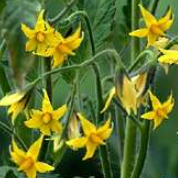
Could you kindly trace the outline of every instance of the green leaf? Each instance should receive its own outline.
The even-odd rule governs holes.
[[[16,0],[12,1],[7,1],[7,5],[2,13],[1,22],[2,29],[1,30],[1,34],[6,41],[8,50],[9,52],[9,65],[11,66],[13,73],[14,78],[15,78],[18,85],[22,85],[23,80],[33,63],[34,56],[29,53],[28,54],[25,50],[25,46],[26,40],[24,35],[21,30],[21,24],[24,23],[31,27],[33,27],[36,21],[37,11],[41,10],[40,9],[40,4],[36,1],[19,0]]]
[[[0,15],[5,6],[6,5],[5,0],[1,0],[0,3]]]
[[[102,47],[104,42],[107,41],[111,33],[112,29],[112,25],[113,25],[116,8],[115,5],[115,0],[101,0],[96,14],[95,17],[93,25],[94,35],[96,48],[98,49]]]
[[[0,167],[0,177],[3,178],[7,178],[9,177],[6,177],[10,175],[11,177],[12,178],[18,178],[19,177],[19,173],[17,172],[15,168],[7,166],[4,166]]]

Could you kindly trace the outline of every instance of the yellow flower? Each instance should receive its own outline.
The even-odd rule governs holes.
[[[123,75],[122,81],[120,81],[116,82],[116,87],[114,87],[110,90],[109,95],[109,96],[106,101],[105,105],[101,112],[101,113],[105,112],[108,108],[110,104],[113,97],[116,96],[120,99],[122,105],[126,110],[128,114],[131,114],[132,111],[135,115],[137,113],[137,109],[143,102],[145,93],[145,89],[147,78],[147,73],[142,73],[144,74],[137,75],[133,77],[129,78],[127,75]],[[119,79],[121,78],[119,77],[118,77]]]
[[[84,157],[83,156],[83,160],[89,159],[89,158],[93,157],[94,154],[96,150],[99,145],[105,145],[105,144],[104,140],[108,139],[111,134],[112,130],[112,129],[110,126],[111,118],[108,119],[104,125],[97,128],[89,121],[83,116],[79,113],[77,114],[81,122],[82,128],[83,128],[84,136],[82,137],[72,139],[66,142],[66,144],[70,146],[75,150],[81,148],[86,147],[86,153]]]
[[[168,50],[164,50],[166,49],[159,48],[159,50],[164,54],[162,55],[158,58],[158,60],[160,64],[164,69],[166,73],[167,74],[168,74],[169,66],[173,64],[177,64],[178,66],[178,50],[175,49],[175,48]]]
[[[41,136],[37,141],[32,144],[27,152],[22,151],[24,150],[19,149],[14,140],[12,142],[12,151],[11,149],[10,154],[12,158],[12,159],[19,167],[18,166],[18,171],[22,171],[26,174],[28,178],[36,178],[36,176],[37,172],[42,173],[43,173],[55,170],[53,169],[55,168],[45,163],[41,162],[40,162],[37,160],[42,143],[43,139],[43,136]]]
[[[35,26],[34,29],[31,29],[24,24],[22,24],[21,28],[25,35],[29,40],[26,44],[26,51],[33,51],[37,53],[35,54],[41,55],[43,56],[50,44],[51,43],[53,42],[54,36],[54,30],[48,23],[44,21],[43,17],[44,13],[44,10],[42,10],[39,15]]]
[[[24,91],[18,91],[18,92],[11,94],[6,95],[5,97],[1,99],[0,104],[0,106],[10,106],[8,110],[8,114],[11,114],[11,117],[13,124],[15,120],[19,114],[19,113],[23,111],[27,105],[29,97],[29,95]]]
[[[167,64],[170,65],[174,64],[178,64],[178,50],[168,50],[160,49],[160,51],[164,54],[162,55],[158,58],[158,61],[163,64]]]
[[[168,114],[172,111],[174,104],[174,100],[172,96],[172,93],[169,97],[168,100],[163,103],[160,102],[158,98],[154,95],[153,95],[151,91],[149,91],[149,95],[151,100],[153,110],[146,113],[141,116],[141,118],[149,120],[154,120],[154,129],[155,129],[161,124],[163,120],[168,118]]]
[[[82,36],[81,34],[81,27],[79,27],[72,35],[65,38],[58,32],[55,32],[56,39],[54,41],[51,48],[48,49],[46,53],[46,56],[52,56],[53,58],[53,68],[63,64],[66,59],[68,55],[70,55],[72,56],[76,54],[72,51],[76,49],[80,46],[84,36],[82,32]]]
[[[61,133],[62,129],[62,124],[58,121],[67,111],[67,107],[68,106],[64,105],[56,110],[53,110],[53,108],[51,104],[48,96],[46,91],[44,89],[44,96],[42,106],[42,111],[33,109],[31,112],[31,119],[25,121],[25,125],[30,128],[38,129],[45,135],[50,135],[52,131],[58,134]]]
[[[154,45],[155,41],[161,36],[165,36],[165,34],[164,32],[168,30],[171,26],[173,22],[172,14],[172,10],[170,8],[169,10],[165,16],[158,20],[149,12],[143,7],[144,6],[139,5],[141,10],[142,15],[146,25],[146,28],[142,28],[134,31],[129,34],[131,36],[135,36],[141,38],[146,37],[147,35],[148,42],[148,46],[153,45]]]

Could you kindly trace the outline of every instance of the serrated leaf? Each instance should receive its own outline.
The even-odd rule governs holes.
[[[1,21],[0,25],[4,28],[1,29],[1,34],[6,41],[8,50],[10,55],[9,60],[9,65],[11,66],[13,73],[15,79],[18,84],[18,85],[22,85],[23,80],[33,63],[34,56],[29,53],[25,52],[25,44],[26,40],[21,30],[21,24],[24,23],[31,27],[34,26],[37,17],[37,12],[40,8],[40,4],[36,1],[21,0],[18,0],[14,1],[7,1],[7,5],[2,13]]]
[[[113,25],[116,8],[115,4],[115,0],[101,0],[94,20],[93,26],[95,42],[96,48],[99,49],[108,38],[109,37],[112,30],[112,25]]]

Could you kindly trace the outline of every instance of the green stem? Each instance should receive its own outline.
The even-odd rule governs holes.
[[[148,54],[151,59],[153,55],[153,52],[149,50],[144,50],[146,51],[141,52],[134,61],[131,65],[130,67],[129,65],[128,71],[129,73],[133,71],[138,65],[139,64],[143,61],[141,60],[145,60],[144,56],[145,58],[146,54],[147,56]]]
[[[140,12],[138,6],[140,2],[140,0],[132,0],[132,7],[131,11],[132,15],[131,23],[132,21],[131,27],[131,31],[133,31],[139,28],[139,18]],[[139,39],[136,37],[132,37],[131,40],[131,59],[132,63],[134,61],[136,57],[139,52],[140,48]]]
[[[126,124],[125,142],[124,149],[124,155],[122,168],[121,173],[121,178],[129,178],[132,172],[135,161],[136,145],[137,132],[137,128],[136,126],[131,119],[127,119]],[[139,13],[140,13],[138,5],[140,2],[140,0],[132,0],[132,7],[131,11],[132,17],[131,22],[132,22],[131,26],[131,30],[133,31],[139,28]],[[140,45],[139,43],[139,39],[134,37],[132,38],[131,39],[131,61],[134,62],[136,57],[139,52]]]
[[[61,138],[61,140],[65,140],[63,141],[65,142],[66,139],[67,141],[68,134],[67,136],[68,127],[70,119],[72,116],[74,103],[76,91],[76,86],[77,82],[78,81],[74,82],[73,90],[71,96],[71,100],[69,106],[68,105],[69,110],[66,116],[66,121],[65,126],[62,133]],[[67,148],[65,144],[65,143],[64,144],[60,150],[58,151],[60,152],[55,160],[54,166],[57,167],[60,162],[61,162],[62,158],[65,153]]]
[[[97,122],[103,119],[104,115],[99,111],[101,111],[103,107],[103,103],[102,88],[101,77],[100,70],[97,64],[95,63],[93,63],[92,66],[93,69],[95,74],[96,86],[96,91],[98,104],[97,115]],[[108,149],[106,144],[105,146],[100,146],[99,149],[102,166],[103,173],[105,178],[111,178],[113,177],[112,172],[110,161],[108,153]],[[85,12],[83,15],[83,16],[87,25],[90,38],[90,40],[92,51],[92,55],[95,56],[96,51],[95,49],[94,36],[93,36],[91,24],[88,16]]]
[[[4,123],[1,121],[0,122],[0,128],[4,130],[6,132],[11,136],[15,136],[14,137],[20,145],[21,146],[23,150],[27,151],[28,149],[26,145],[20,137],[14,132],[13,131],[13,130]]]
[[[63,18],[66,14],[72,7],[77,1],[78,0],[71,0],[70,2],[66,4],[65,8],[57,15],[52,19],[49,19],[49,23],[52,24],[54,24]]]
[[[121,173],[121,178],[130,178],[132,170],[133,170],[133,165],[135,161],[135,157],[136,141],[136,127],[134,123],[131,119],[127,118],[126,123],[126,130],[125,137],[124,148],[124,152],[123,163]]]
[[[147,154],[147,151],[149,139],[150,125],[150,121],[144,121],[143,130],[142,128],[141,137],[141,141],[139,152],[135,166],[132,173],[131,178],[139,178],[143,169]]]

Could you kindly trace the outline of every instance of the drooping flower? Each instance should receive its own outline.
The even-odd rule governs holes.
[[[0,106],[10,106],[8,110],[8,114],[12,115],[11,116],[11,117],[13,124],[15,120],[19,114],[19,113],[23,111],[27,105],[29,97],[29,95],[24,91],[17,91],[17,92],[10,94],[6,95],[5,97],[1,99],[0,104]]]
[[[59,121],[59,120],[67,111],[67,106],[66,104],[61,107],[57,108],[59,109],[54,110],[49,99],[47,92],[45,90],[43,91],[44,95],[42,106],[42,110],[37,110],[33,109],[31,112],[31,117],[29,120],[25,121],[25,125],[30,128],[38,129],[45,135],[50,135],[52,130],[54,132],[57,134],[61,133],[62,129],[62,125]]]
[[[105,144],[104,140],[108,139],[111,134],[112,130],[112,129],[110,126],[111,118],[108,119],[105,124],[97,128],[89,121],[83,116],[79,113],[77,114],[81,122],[82,127],[84,134],[84,136],[77,138],[72,139],[66,142],[66,144],[73,148],[75,150],[81,148],[86,147],[86,153],[84,157],[83,156],[83,160],[89,159],[89,158],[93,157],[94,154],[96,150],[99,145],[105,145]]]
[[[145,94],[145,88],[147,80],[147,73],[143,73],[132,77],[130,77],[124,74],[120,76],[123,76],[121,77],[115,77],[119,79],[119,81],[116,81],[116,87],[114,87],[110,90],[109,95],[109,96],[106,101],[105,105],[101,112],[105,112],[108,108],[114,96],[117,96],[121,102],[122,105],[126,110],[128,114],[131,114],[132,111],[135,115],[137,112],[137,108],[143,103]]]
[[[44,11],[45,10],[42,10],[39,15],[35,26],[34,29],[31,29],[24,24],[22,24],[21,28],[25,35],[28,39],[27,43],[26,44],[26,51],[32,51],[39,55],[41,55],[43,56],[46,51],[51,43],[53,43],[54,37],[54,29],[43,19]]]
[[[36,176],[37,172],[42,173],[43,173],[55,170],[53,169],[55,168],[43,162],[39,162],[38,160],[38,156],[40,151],[43,139],[43,136],[40,137],[40,138],[31,145],[27,152],[23,151],[24,150],[19,149],[14,140],[12,142],[12,148],[10,152],[10,154],[14,163],[16,163],[19,167],[18,166],[18,171],[22,171],[26,174],[28,178],[36,178]]]
[[[157,97],[150,91],[149,90],[149,95],[150,97],[153,110],[146,113],[141,116],[141,118],[149,120],[153,120],[154,122],[154,129],[155,129],[162,123],[164,119],[168,119],[168,114],[172,111],[174,104],[174,100],[172,96],[172,93],[169,97],[168,100],[163,103],[161,103]]]
[[[53,62],[52,64],[53,68],[62,65],[67,58],[68,55],[74,56],[76,54],[72,51],[76,49],[80,46],[80,45],[84,37],[83,31],[81,35],[81,27],[78,27],[78,29],[72,35],[65,38],[58,32],[56,30],[55,35],[56,37],[52,44],[51,48],[48,49],[46,53],[46,56],[52,56],[53,58]]]
[[[167,31],[171,26],[173,22],[172,13],[171,7],[165,16],[158,20],[148,11],[143,7],[144,6],[139,5],[141,10],[142,15],[146,25],[146,28],[142,28],[134,31],[129,34],[131,36],[139,37],[140,38],[147,37],[148,41],[148,46],[153,45],[158,38],[162,36],[165,36],[165,31]]]

